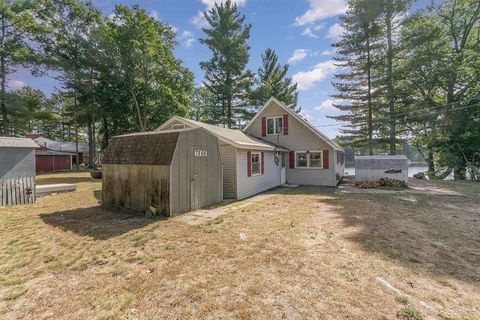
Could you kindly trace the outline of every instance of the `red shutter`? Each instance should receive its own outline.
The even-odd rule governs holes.
[[[262,136],[266,136],[266,117],[262,117],[261,120],[262,132]]]
[[[252,174],[251,169],[251,151],[247,151],[247,175],[249,178]]]
[[[329,169],[329,151],[327,150],[323,150],[323,169]]]
[[[293,169],[295,168],[295,153],[294,151],[290,151],[289,158],[289,166],[292,170]]]
[[[261,152],[261,174],[264,174],[264,152]]]
[[[283,115],[283,133],[284,135],[288,135],[288,114],[284,114],[286,115]]]

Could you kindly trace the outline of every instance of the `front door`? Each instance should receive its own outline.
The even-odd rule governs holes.
[[[282,152],[281,157],[281,184],[285,184],[286,182],[286,157],[285,153]]]

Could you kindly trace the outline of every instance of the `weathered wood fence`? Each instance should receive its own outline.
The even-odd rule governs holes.
[[[35,202],[35,177],[24,177],[22,178],[0,179],[0,206],[16,205],[21,204],[29,204]]]

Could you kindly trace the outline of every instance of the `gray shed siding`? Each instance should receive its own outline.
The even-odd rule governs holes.
[[[223,166],[223,195],[224,199],[233,199],[237,198],[236,169],[236,148],[230,145],[219,142],[219,148],[222,160]]]
[[[262,138],[261,125],[261,117],[272,117],[281,116],[287,113],[284,109],[275,103],[271,103],[256,119],[254,123],[248,128],[247,133],[259,137],[272,143],[277,143],[277,138],[279,145],[293,151],[322,150],[329,150],[329,169],[312,169],[308,168],[290,169],[289,163],[287,166],[287,181],[291,184],[315,185],[336,186],[336,181],[335,175],[336,171],[336,163],[334,157],[334,149],[315,134],[301,122],[295,118],[289,115],[288,124],[288,135],[273,135],[267,135]]]
[[[403,155],[397,155],[393,156],[359,156],[355,157],[355,181],[357,182],[378,180],[381,178],[389,178],[403,181],[408,184],[408,158]],[[386,173],[390,170],[397,170],[402,171],[397,173]]]
[[[170,175],[170,216],[172,216],[223,201],[223,184],[222,163],[218,146],[218,142],[217,138],[200,129],[184,131],[180,134],[172,160]],[[195,156],[195,150],[207,151],[207,156]]]
[[[35,149],[31,148],[16,148],[12,147],[4,148],[0,147],[0,179],[6,179],[28,177],[35,177]]]
[[[280,185],[280,181],[281,165],[276,166],[274,160],[274,152],[264,151],[264,174],[248,176],[247,171],[247,150],[237,150],[236,154],[237,162],[237,198],[242,199],[264,191]]]

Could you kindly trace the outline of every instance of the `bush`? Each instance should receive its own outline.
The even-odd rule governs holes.
[[[397,317],[398,318],[402,320],[423,320],[424,318],[422,314],[412,306],[411,305],[407,305],[399,311],[398,310]]]
[[[369,181],[358,182],[356,185],[357,187],[362,188],[368,189],[375,188],[393,188],[402,189],[407,187],[407,184],[403,181],[387,178],[380,178],[379,180]]]

